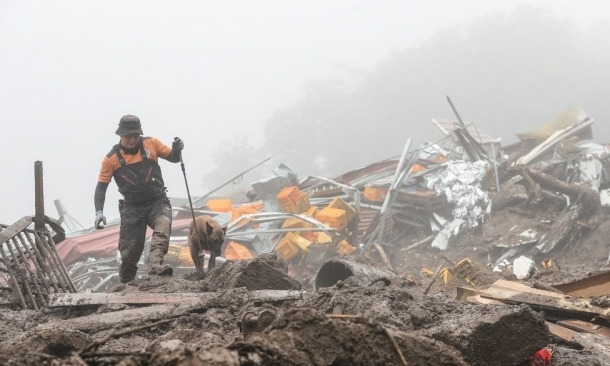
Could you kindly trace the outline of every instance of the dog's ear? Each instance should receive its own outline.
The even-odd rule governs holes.
[[[211,236],[213,232],[213,227],[208,223],[210,222],[206,221],[206,227],[207,235],[210,236]]]

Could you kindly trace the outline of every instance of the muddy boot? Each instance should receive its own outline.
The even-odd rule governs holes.
[[[111,287],[106,291],[108,292],[120,292],[124,290],[126,288],[127,284],[125,283],[119,283]]]
[[[152,251],[149,258],[149,268],[148,273],[149,275],[170,276],[173,274],[173,269],[169,264],[162,265],[164,255],[159,251]]]
[[[173,269],[170,265],[165,264],[165,265],[150,266],[148,273],[149,275],[170,276],[173,274]]]

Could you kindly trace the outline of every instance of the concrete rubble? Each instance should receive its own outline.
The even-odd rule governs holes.
[[[1,227],[0,272],[3,333],[0,337],[0,363],[10,365],[303,365],[352,364],[375,365],[601,365],[610,364],[610,204],[610,146],[593,143],[593,121],[581,108],[572,108],[532,131],[516,134],[520,142],[509,145],[460,120],[434,118],[432,122],[445,138],[413,148],[409,138],[401,155],[345,172],[337,177],[298,176],[291,168],[281,163],[270,176],[251,183],[248,193],[195,199],[194,215],[213,215],[228,231],[217,266],[202,279],[196,276],[186,241],[192,209],[179,198],[172,198],[175,213],[167,262],[175,268],[173,277],[147,276],[145,255],[137,279],[125,285],[118,284],[116,243],[118,238],[118,222],[109,222],[104,230],[65,231],[65,225],[39,212]]]

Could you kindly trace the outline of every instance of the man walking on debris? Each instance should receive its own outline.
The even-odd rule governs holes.
[[[119,250],[121,257],[119,272],[120,283],[126,283],[134,280],[138,269],[137,265],[144,248],[147,225],[153,229],[149,261],[149,275],[172,275],[173,269],[170,265],[162,265],[164,257],[168,250],[172,219],[171,205],[167,195],[158,161],[159,157],[174,163],[180,162],[181,152],[184,146],[181,139],[175,137],[171,148],[155,137],[144,137],[139,118],[133,115],[125,115],[120,120],[116,134],[120,136],[120,140],[103,159],[94,196],[94,203],[96,212],[95,229],[102,229],[107,222],[103,212],[106,190],[113,177],[123,198],[119,200],[120,226]]]

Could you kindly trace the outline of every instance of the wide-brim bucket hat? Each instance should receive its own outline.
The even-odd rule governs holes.
[[[126,115],[120,118],[119,126],[115,133],[120,136],[137,133],[140,135],[143,135],[143,131],[141,127],[140,119],[134,115]]]

